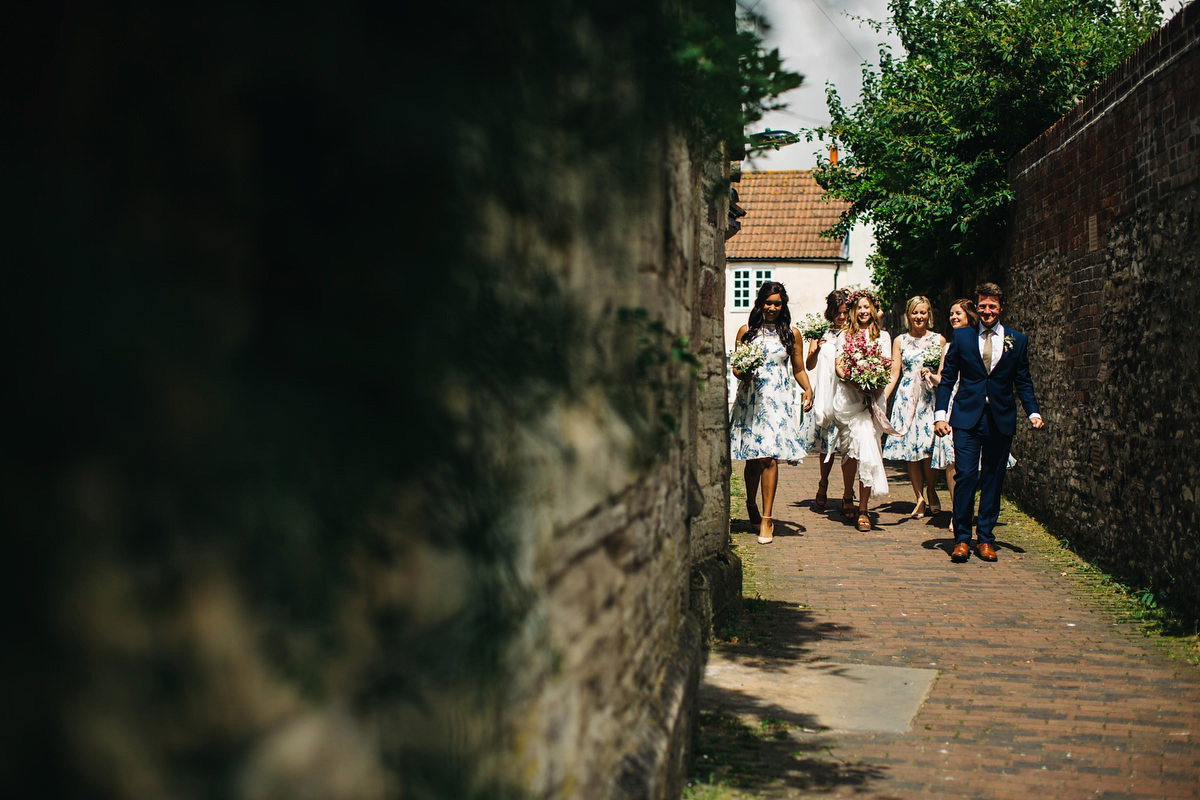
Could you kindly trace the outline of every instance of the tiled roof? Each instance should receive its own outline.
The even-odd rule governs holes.
[[[812,170],[743,172],[740,183],[733,184],[739,196],[738,203],[747,213],[741,220],[741,230],[726,242],[726,256],[730,259],[839,259],[842,253],[842,240],[822,238],[818,234],[832,226],[850,203],[827,199],[824,191],[814,180]]]

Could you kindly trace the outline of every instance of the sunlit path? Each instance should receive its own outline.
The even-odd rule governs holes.
[[[891,494],[872,502],[873,530],[861,533],[834,507],[820,513],[810,505],[817,481],[817,460],[809,458],[799,467],[781,464],[775,542],[763,547],[735,519],[733,535],[759,595],[711,659],[702,708],[707,712],[699,754],[715,765],[714,780],[739,785],[726,797],[1029,797],[1200,797],[1200,668],[1174,661],[1130,626],[1116,623],[1045,548],[1044,540],[1013,522],[1019,516],[1005,508],[997,528],[999,562],[949,562],[948,513],[920,520],[907,518],[909,486],[897,472]],[[854,693],[872,691],[872,675],[888,676],[899,677],[936,671],[927,697],[912,714],[912,698],[901,691],[875,699],[878,726],[829,723],[828,697],[806,709],[795,688],[800,675],[843,677],[820,685],[863,705]],[[771,731],[754,746],[729,746],[738,731]],[[910,717],[901,733],[887,727],[888,719]],[[836,469],[829,491],[831,500],[841,495]],[[737,689],[730,687],[730,670],[740,670]]]

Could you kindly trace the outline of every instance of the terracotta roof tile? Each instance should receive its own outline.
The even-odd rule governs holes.
[[[842,245],[840,240],[819,237],[819,233],[833,225],[850,203],[828,199],[824,191],[815,181],[811,170],[743,172],[740,183],[734,184],[739,196],[738,204],[747,212],[741,219],[741,231],[726,242],[726,256],[730,259],[837,259],[841,257]]]

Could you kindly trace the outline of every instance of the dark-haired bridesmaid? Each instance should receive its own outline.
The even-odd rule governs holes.
[[[768,281],[762,284],[747,324],[738,329],[737,344],[749,343],[760,345],[765,353],[765,362],[752,372],[732,371],[739,383],[731,414],[731,458],[746,461],[744,472],[749,520],[759,525],[758,543],[767,544],[773,540],[773,507],[778,477],[777,460],[796,461],[805,456],[800,433],[800,409],[796,408],[792,380],[798,381],[803,390],[802,406],[805,411],[812,407],[813,395],[801,354],[802,337],[792,328],[785,287],[780,282]],[[756,505],[760,487],[762,495],[761,513]]]

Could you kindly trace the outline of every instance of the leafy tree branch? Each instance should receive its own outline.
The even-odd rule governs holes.
[[[1007,162],[1095,87],[1160,24],[1161,12],[1155,0],[891,0],[888,22],[866,22],[878,31],[891,30],[903,44],[902,58],[882,47],[877,71],[865,66],[861,101],[847,109],[835,86],[826,88],[830,125],[807,132],[810,137],[837,143],[844,157],[835,165],[822,158],[816,178],[833,196],[852,205],[829,234],[843,236],[860,220],[874,224],[879,252],[872,265],[874,282],[889,300],[942,286],[965,264],[993,261],[1001,244],[1011,192],[1006,175]]]

